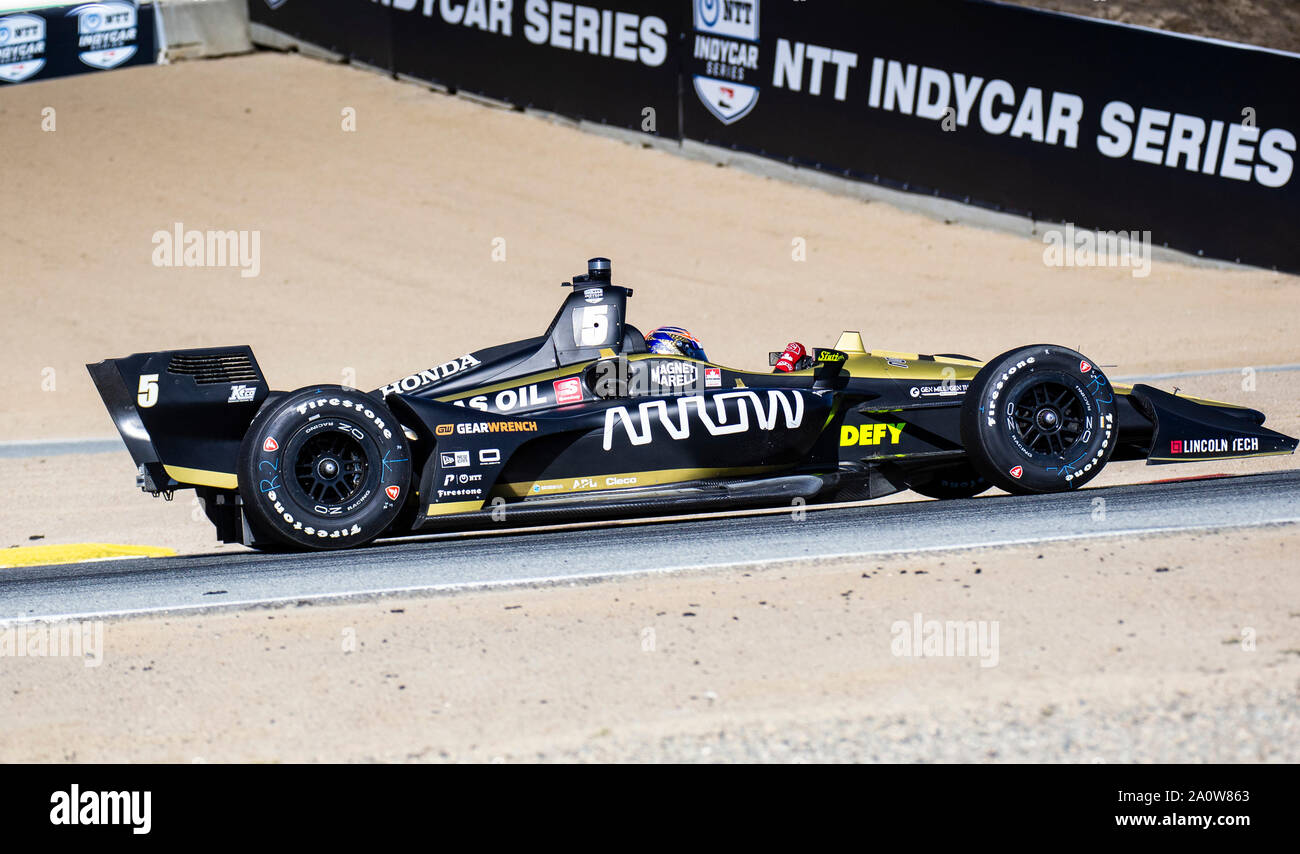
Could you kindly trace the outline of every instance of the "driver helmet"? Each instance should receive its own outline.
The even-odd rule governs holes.
[[[672,326],[662,326],[651,331],[645,336],[647,348],[653,354],[682,356],[707,362],[707,357],[699,340],[684,328]]]

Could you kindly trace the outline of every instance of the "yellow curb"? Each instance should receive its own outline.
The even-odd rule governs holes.
[[[136,557],[157,557],[176,556],[173,549],[153,546],[98,543],[29,546],[0,549],[0,568],[8,568],[52,564],[74,563],[86,561]]]

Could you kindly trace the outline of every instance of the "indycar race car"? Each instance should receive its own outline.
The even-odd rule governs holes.
[[[983,362],[961,355],[923,355],[866,349],[858,332],[843,332],[832,348],[813,348],[791,372],[737,370],[700,359],[652,353],[625,315],[632,289],[612,284],[610,261],[597,257],[565,287],[572,288],[544,335],[459,356],[370,392],[326,384],[272,392],[248,346],[151,352],[87,366],[138,469],[137,485],[169,499],[175,490],[195,488],[221,540],[264,549],[335,549],[418,532],[874,498],[907,489],[934,498],[968,498],[996,486],[1013,493],[1047,493],[1076,489],[1095,477],[1109,461],[1186,462],[1292,453],[1298,440],[1264,428],[1264,414],[1239,406],[1110,382],[1096,362],[1066,347],[1032,344]]]

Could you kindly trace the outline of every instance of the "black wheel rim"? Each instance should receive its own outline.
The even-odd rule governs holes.
[[[365,482],[369,467],[364,450],[359,442],[350,434],[338,431],[321,432],[304,442],[295,456],[294,472],[297,483],[308,496],[319,504],[332,505],[343,504],[355,495]]]
[[[1054,380],[1044,379],[1022,388],[1014,398],[1010,410],[1011,421],[1021,443],[1033,453],[1055,457],[1063,456],[1078,440],[1085,430],[1085,408],[1077,390]]]

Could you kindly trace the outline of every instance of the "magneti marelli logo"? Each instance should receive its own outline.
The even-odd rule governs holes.
[[[759,97],[758,76],[760,0],[695,0],[693,8],[694,40],[692,47],[694,89],[702,104],[723,124],[732,124],[747,115],[755,106]]]

